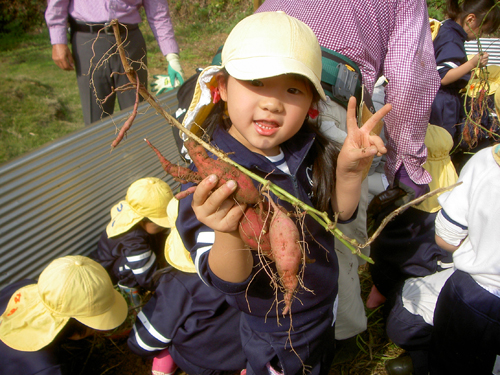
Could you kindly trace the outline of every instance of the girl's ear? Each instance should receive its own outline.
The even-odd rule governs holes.
[[[467,15],[466,15],[464,19],[462,27],[466,28],[465,27],[467,26],[470,29],[472,29],[476,27],[475,22],[476,22],[476,18],[475,14],[471,13]]]
[[[222,72],[220,72],[216,74],[216,78],[218,83],[218,87],[220,94],[220,96],[223,101],[227,101],[227,76]]]

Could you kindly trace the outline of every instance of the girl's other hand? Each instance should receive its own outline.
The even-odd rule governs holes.
[[[475,69],[475,67],[483,68],[487,65],[489,57],[489,54],[485,52],[478,54],[476,54],[471,60]]]
[[[338,168],[343,168],[345,172],[359,172],[363,171],[365,167],[371,163],[373,155],[380,156],[388,152],[382,140],[378,135],[370,134],[375,126],[392,108],[391,104],[386,104],[378,111],[360,128],[358,128],[356,113],[356,101],[355,97],[351,97],[348,104],[347,115],[347,135],[340,153],[338,161]]]
[[[238,224],[244,212],[246,205],[239,205],[231,196],[237,187],[236,182],[231,180],[227,182],[216,190],[212,191],[217,185],[219,178],[215,175],[208,175],[197,187],[193,194],[192,207],[198,220],[215,231],[226,233],[233,232],[238,230]]]

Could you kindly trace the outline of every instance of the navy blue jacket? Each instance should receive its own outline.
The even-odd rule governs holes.
[[[119,283],[124,286],[133,287],[142,287],[149,290],[154,290],[155,286],[153,280],[153,275],[159,267],[159,259],[163,258],[166,235],[162,233],[155,235],[148,234],[141,226],[137,224],[128,231],[120,235],[109,238],[106,231],[103,232],[97,246],[97,249],[88,256],[98,262],[108,271],[112,280],[113,284]]]
[[[442,80],[448,71],[461,65],[467,61],[467,57],[464,44],[467,38],[467,34],[459,24],[449,18],[442,25],[439,30],[438,34],[433,42],[434,46],[436,62],[439,75]],[[465,113],[463,109],[463,101],[459,91],[466,86],[470,78],[470,72],[456,81],[447,85],[441,85],[432,104],[429,123],[443,127],[448,130],[455,140],[456,125],[460,123]]]
[[[66,375],[68,373],[58,356],[59,348],[58,344],[54,342],[43,348],[34,352],[19,351],[11,348],[0,340],[0,374],[11,375]],[[17,290],[25,286],[37,283],[33,280],[21,280],[4,288],[0,293],[0,313],[4,312],[11,297]]]
[[[283,293],[279,290],[276,297],[269,275],[262,269],[256,252],[254,252],[254,262],[256,266],[248,279],[241,283],[228,283],[215,276],[210,269],[208,263],[208,254],[214,240],[214,231],[198,221],[191,207],[192,197],[180,200],[179,214],[176,225],[186,248],[190,251],[198,273],[203,280],[226,294],[230,304],[242,311],[251,329],[262,332],[288,331],[290,327],[289,315],[284,319],[279,312],[280,326],[277,322],[277,312],[282,310],[283,303],[276,309],[276,301],[283,301]],[[338,291],[338,263],[334,248],[334,237],[308,215],[306,215],[304,225],[304,239],[307,243],[307,256],[313,261],[305,266],[303,277],[304,288],[300,286],[291,307],[294,331],[299,332],[301,326],[309,325],[316,321],[326,319],[333,323],[334,302]],[[234,161],[253,172],[271,181],[311,206],[312,183],[311,176],[313,161],[310,151],[315,135],[302,130],[281,146],[291,174],[290,176],[279,170],[266,158],[249,150],[225,131],[219,128],[214,133],[213,139],[217,147],[228,154]],[[289,211],[295,210],[287,201],[277,201]],[[184,189],[190,186],[185,184]]]
[[[181,369],[189,374],[208,373],[204,369],[224,371],[239,371],[245,368],[246,360],[242,350],[239,332],[240,313],[226,302],[225,295],[216,290],[204,284],[196,273],[185,273],[170,267],[161,276],[155,293],[139,313],[132,331],[128,340],[128,345],[133,352],[144,357],[153,357],[159,354],[163,349],[168,348],[175,362]]]

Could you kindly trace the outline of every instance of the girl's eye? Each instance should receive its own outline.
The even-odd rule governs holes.
[[[289,88],[287,91],[292,94],[298,94],[302,93],[302,91],[296,88]]]
[[[252,80],[251,82],[252,86],[258,87],[262,87],[263,85],[262,81],[258,80]]]

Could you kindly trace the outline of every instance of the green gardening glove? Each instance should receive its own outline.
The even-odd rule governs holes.
[[[182,85],[184,82],[184,74],[179,61],[179,55],[175,53],[170,53],[165,56],[168,62],[168,73],[172,86],[175,87]]]
[[[154,75],[153,77],[154,81],[150,84],[151,92],[156,93],[156,95],[160,95],[164,92],[172,90],[174,88],[171,83],[170,78],[168,75]]]

